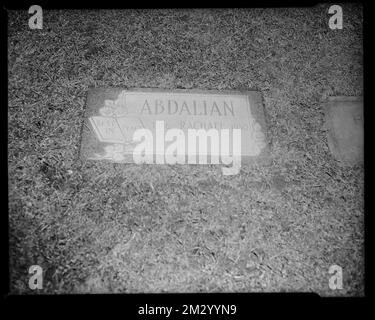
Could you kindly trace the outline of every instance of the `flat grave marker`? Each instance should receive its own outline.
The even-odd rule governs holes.
[[[363,101],[362,97],[351,97],[340,96],[336,97],[330,97],[325,106],[325,127],[327,131],[327,139],[329,148],[335,159],[339,161],[341,165],[348,166],[363,163],[364,157],[364,140],[363,117]]]
[[[161,126],[159,121],[163,121],[165,134],[169,129],[181,129],[187,138],[189,129],[217,130],[228,129],[230,138],[234,129],[241,129],[241,162],[253,163],[266,162],[268,158],[267,131],[260,91],[217,91],[189,90],[179,89],[175,90],[149,89],[93,88],[88,91],[84,125],[82,130],[81,155],[83,159],[110,161],[118,163],[134,163],[133,154],[136,147],[140,142],[133,139],[134,132],[139,129],[148,129],[153,133]],[[173,141],[164,141],[161,149],[155,144],[159,143],[154,138],[153,145],[153,157],[164,157],[163,153]],[[212,157],[211,141],[207,138],[207,158]],[[200,156],[199,149],[199,139],[197,139],[196,155]],[[185,145],[185,153],[188,157],[188,140]],[[234,141],[230,141],[229,152],[232,148]]]

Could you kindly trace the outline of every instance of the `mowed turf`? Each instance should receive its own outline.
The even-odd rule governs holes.
[[[28,288],[29,266],[39,264],[44,270],[43,288],[39,293],[108,292],[229,292],[290,291],[316,292],[322,295],[364,295],[364,235],[363,166],[343,168],[330,155],[323,126],[323,104],[330,95],[362,96],[362,10],[360,6],[344,5],[344,30],[331,30],[328,26],[328,5],[309,8],[266,9],[45,11],[43,30],[29,30],[27,11],[9,11],[8,34],[9,97],[8,116],[10,283],[12,293],[36,293]],[[240,174],[223,177],[220,166],[200,166],[124,165],[85,161],[79,159],[80,135],[88,87],[113,87],[139,87],[213,89],[251,89],[263,92],[272,162],[266,166],[252,167],[242,166]],[[343,268],[343,290],[329,290],[329,267],[335,263]]]

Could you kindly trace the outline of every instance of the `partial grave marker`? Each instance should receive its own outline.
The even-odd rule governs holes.
[[[133,134],[138,129],[146,128],[154,133],[156,121],[165,121],[165,132],[169,129],[181,129],[187,138],[187,129],[230,129],[230,133],[235,128],[241,128],[241,162],[256,164],[264,164],[269,162],[269,152],[266,133],[267,131],[261,95],[258,91],[212,91],[175,89],[177,90],[149,89],[93,88],[88,91],[81,145],[81,159],[102,160],[119,163],[133,163],[133,150],[139,142],[133,142]],[[156,158],[155,138],[154,140],[154,159]],[[211,156],[209,143],[207,157]],[[169,142],[165,142],[166,149]]]
[[[364,141],[363,118],[363,101],[362,97],[352,97],[338,96],[336,97],[329,97],[328,101],[325,106],[325,127],[327,134],[327,139],[330,150],[335,159],[339,161],[341,165],[348,166],[363,163],[364,155]]]

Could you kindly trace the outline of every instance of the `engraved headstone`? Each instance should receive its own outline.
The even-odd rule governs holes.
[[[139,142],[132,138],[137,129],[149,129],[153,134],[160,125],[157,121],[163,121],[165,134],[169,129],[181,129],[187,139],[189,129],[217,130],[228,129],[231,134],[234,129],[241,129],[241,160],[250,162],[262,160],[262,162],[268,159],[268,149],[266,135],[266,126],[262,101],[260,93],[255,91],[207,91],[195,90],[131,89],[109,88],[96,88],[90,90],[88,94],[81,144],[81,157],[85,159],[109,161],[123,163],[133,162],[133,152]],[[154,139],[153,157],[166,150],[170,141],[163,141],[161,152]],[[207,156],[212,156],[212,151],[210,143],[208,143]],[[188,141],[185,145],[187,156],[188,154]]]
[[[352,165],[362,163],[364,158],[364,140],[363,117],[363,101],[361,97],[347,97],[339,96],[337,97],[330,97],[325,107],[325,129],[326,127],[328,145],[333,156],[337,160],[343,165]]]

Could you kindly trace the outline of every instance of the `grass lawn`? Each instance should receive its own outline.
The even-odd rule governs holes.
[[[130,292],[208,292],[312,291],[326,296],[337,295],[362,296],[364,292],[364,166],[342,167],[331,157],[323,127],[323,104],[330,95],[362,96],[363,85],[362,8],[356,5],[344,5],[344,30],[331,30],[328,26],[328,5],[309,8],[270,9],[166,10],[44,11],[43,30],[29,30],[27,11],[8,11],[8,61],[9,82],[8,129],[10,282],[12,293],[36,293],[28,288],[29,267],[38,263],[44,270],[43,293]],[[240,175],[224,176],[219,166],[113,164],[80,160],[79,154],[80,136],[88,87],[124,87],[183,88],[225,90],[252,89],[262,91],[272,160],[267,166],[252,167],[242,166]],[[334,264],[343,267],[343,290],[329,290],[329,267]]]

